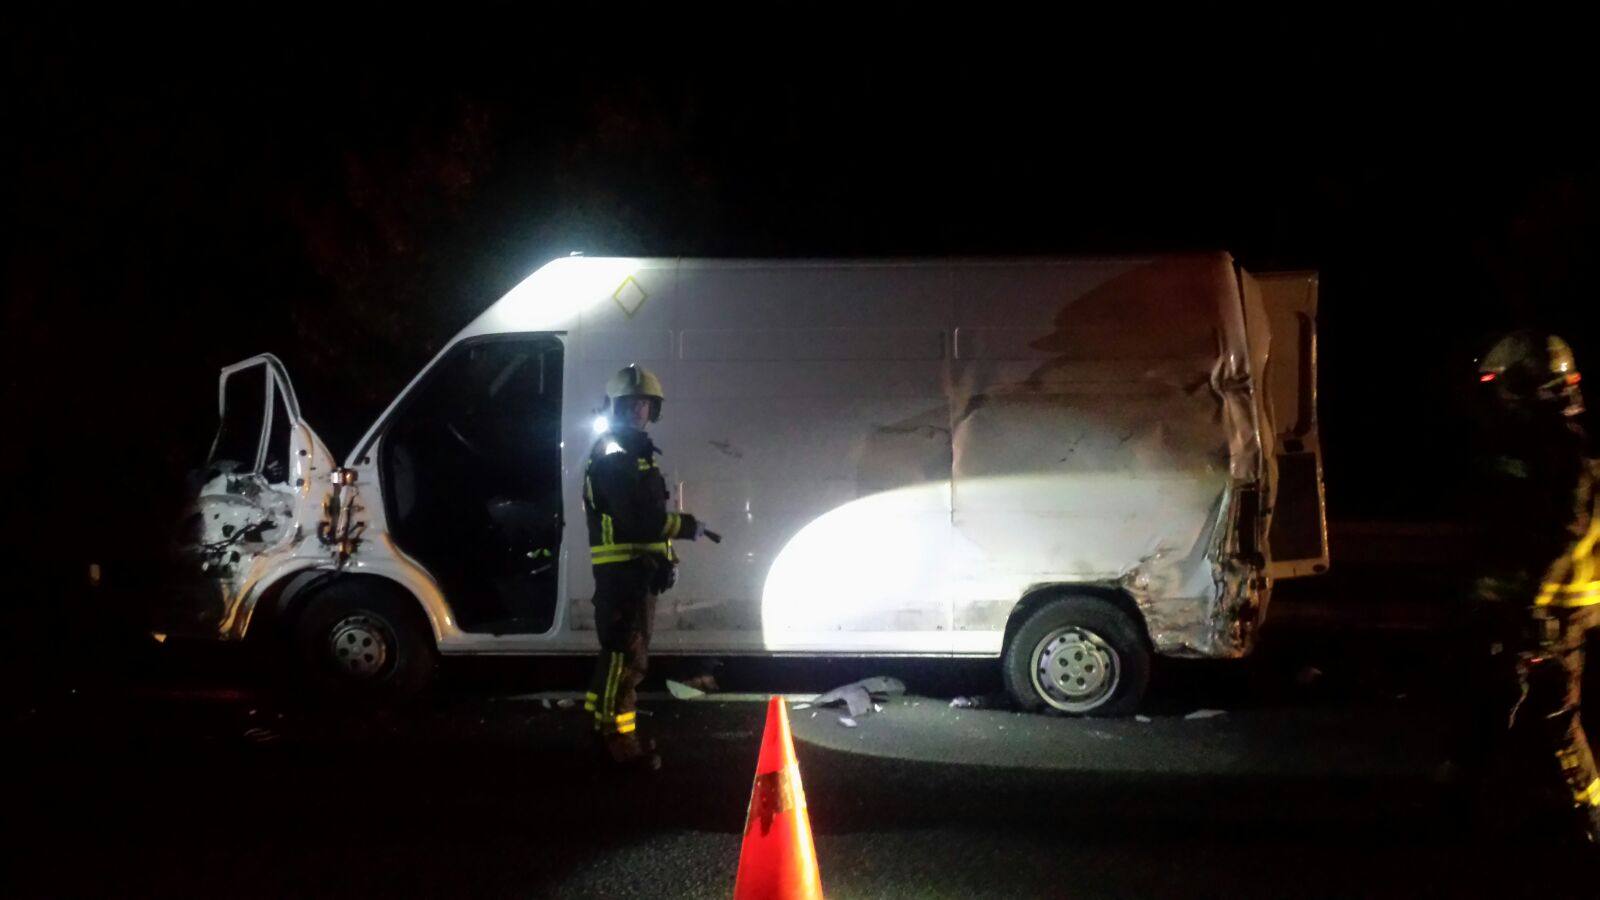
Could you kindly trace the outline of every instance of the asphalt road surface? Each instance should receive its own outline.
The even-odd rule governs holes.
[[[732,890],[767,691],[807,695],[872,673],[898,676],[911,691],[844,725],[837,709],[796,707],[791,714],[824,886],[830,897],[1600,896],[1600,855],[1564,838],[1552,799],[1506,754],[1476,753],[1455,652],[1441,641],[1408,636],[1273,635],[1249,663],[1163,665],[1143,717],[1114,721],[1031,716],[1000,708],[951,708],[956,695],[996,705],[990,666],[873,661],[729,663],[720,676],[729,694],[674,701],[653,681],[640,727],[659,741],[668,765],[658,776],[616,775],[590,756],[583,713],[567,700],[585,676],[580,663],[500,663],[450,666],[438,690],[408,707],[360,714],[311,708],[225,660],[151,656],[83,678],[42,682],[9,709],[5,896],[258,896],[727,897]]]

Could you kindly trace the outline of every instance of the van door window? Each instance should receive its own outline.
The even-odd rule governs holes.
[[[221,421],[207,465],[221,472],[242,474],[255,471],[262,446],[269,400],[268,387],[270,377],[265,366],[258,365],[230,373],[223,385],[225,394]]]
[[[563,523],[560,451],[563,344],[555,336],[535,335],[464,342],[445,356],[414,391],[385,430],[380,459],[390,531],[402,550],[422,562],[441,584],[460,626],[467,631],[494,633],[543,633],[551,627],[555,610],[557,564]]]

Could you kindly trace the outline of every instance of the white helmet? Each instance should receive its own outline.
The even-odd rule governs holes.
[[[620,370],[608,380],[606,387],[608,406],[614,407],[615,401],[622,398],[645,397],[651,400],[650,422],[654,422],[659,420],[661,406],[664,396],[660,380],[652,372],[636,364],[632,364]]]

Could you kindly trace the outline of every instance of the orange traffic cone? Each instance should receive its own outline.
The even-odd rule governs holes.
[[[775,696],[769,699],[768,713],[748,813],[734,894],[735,900],[809,900],[822,898],[820,878],[799,770],[793,748],[784,700]]]

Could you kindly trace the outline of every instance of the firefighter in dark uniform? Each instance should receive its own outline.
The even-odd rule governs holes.
[[[660,380],[645,368],[633,364],[619,371],[606,385],[609,426],[597,439],[587,461],[583,491],[595,585],[595,623],[601,651],[584,708],[593,713],[595,730],[612,762],[655,770],[661,763],[652,746],[641,742],[636,733],[636,691],[646,672],[651,631],[657,597],[674,583],[676,562],[671,543],[674,539],[692,540],[706,533],[691,514],[668,511],[666,483],[654,459],[658,451],[644,429],[659,418],[663,396]]]
[[[1570,347],[1556,335],[1521,330],[1503,337],[1481,359],[1478,378],[1488,397],[1486,508],[1489,540],[1483,549],[1488,570],[1478,583],[1479,596],[1513,613],[1510,621],[1520,621],[1520,634],[1507,635],[1515,651],[1520,693],[1512,718],[1542,732],[1569,789],[1581,828],[1591,841],[1600,842],[1600,776],[1580,716],[1585,638],[1600,622],[1600,568],[1596,564],[1597,540],[1600,536],[1600,492],[1596,488],[1596,466],[1578,418],[1583,411],[1578,372]]]

